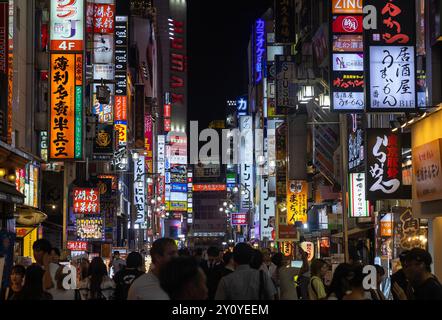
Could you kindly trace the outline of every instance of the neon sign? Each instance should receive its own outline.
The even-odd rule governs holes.
[[[255,67],[256,75],[256,83],[258,83],[262,80],[263,74],[263,58],[265,50],[265,24],[264,20],[260,19],[259,18],[256,22],[256,63]]]

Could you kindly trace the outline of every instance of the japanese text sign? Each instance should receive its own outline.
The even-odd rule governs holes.
[[[232,213],[231,216],[231,224],[234,225],[247,225],[248,223],[247,213]]]
[[[86,251],[87,249],[87,242],[79,241],[68,241],[67,244],[67,249],[73,251]]]
[[[287,224],[292,225],[299,221],[303,223],[307,223],[307,215],[308,185],[306,181],[290,181],[287,187]]]
[[[369,203],[366,199],[366,195],[365,186],[366,182],[364,173],[350,173],[349,197],[350,204],[349,209],[349,217],[369,217]]]
[[[73,188],[73,199],[74,213],[81,214],[100,214],[100,201],[99,192],[98,188]]]
[[[115,24],[114,25],[115,15],[115,5],[109,4],[95,4],[94,7],[93,22],[94,20],[94,33],[113,33]]]
[[[285,44],[295,43],[295,21],[294,14],[295,10],[294,5],[294,0],[276,0],[275,3],[275,40],[276,43]]]
[[[441,160],[441,147],[442,139],[438,139],[426,144],[413,148],[412,152],[413,168],[413,184],[416,189],[417,199],[422,202],[427,201],[432,201],[442,199],[442,183]]]
[[[367,195],[367,200],[392,199],[398,199],[402,197],[402,155],[401,136],[391,132],[391,129],[367,129],[367,155],[366,159]]]
[[[136,213],[136,219],[135,223],[141,224],[145,222],[145,207],[146,203],[145,188],[145,156],[139,156],[139,158],[134,160],[134,202]]]

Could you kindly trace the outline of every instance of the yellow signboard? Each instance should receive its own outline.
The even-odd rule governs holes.
[[[299,221],[303,223],[307,223],[307,211],[308,189],[308,185],[306,181],[299,181],[291,180],[287,185],[287,224],[292,225]]]
[[[36,240],[37,242],[38,234],[38,228],[33,228],[25,227],[27,228],[17,227],[16,230],[17,237],[22,238],[23,240],[23,257],[27,257],[31,258],[33,263],[35,263],[36,262],[34,258],[33,249],[33,244]]]

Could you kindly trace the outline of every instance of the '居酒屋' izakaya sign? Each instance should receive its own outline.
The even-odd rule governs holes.
[[[331,107],[332,111],[355,112],[363,111],[365,106],[364,97],[364,81],[363,26],[362,1],[331,0],[330,33],[331,62],[330,83]]]
[[[402,167],[401,136],[397,134],[392,133],[390,129],[366,129],[367,135],[366,177],[367,185],[366,187],[367,199],[373,201],[381,199],[400,199],[403,197],[402,186]]]
[[[415,2],[406,0],[366,0],[363,5],[371,5],[376,8],[378,25],[376,29],[369,29],[365,31],[365,67],[367,83],[366,97],[367,111],[391,112],[404,111],[409,111],[417,108],[415,51],[416,37],[416,22]]]

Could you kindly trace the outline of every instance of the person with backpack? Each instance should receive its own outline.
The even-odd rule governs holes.
[[[115,300],[127,300],[128,291],[133,281],[143,274],[143,258],[141,254],[137,252],[132,252],[127,256],[126,263],[126,267],[116,273],[113,279],[116,285],[115,296]]]
[[[96,257],[92,259],[88,271],[88,277],[80,282],[78,287],[80,292],[81,300],[112,300],[114,295],[115,284],[113,280],[109,278],[106,266],[101,257]]]
[[[404,272],[412,287],[412,300],[442,300],[442,286],[438,279],[431,272],[432,257],[426,250],[419,248],[414,248],[408,252],[404,258]],[[400,300],[409,300],[403,289],[396,283],[393,284],[393,290]]]
[[[328,270],[328,266],[327,262],[321,259],[316,259],[312,261],[310,269],[311,271],[311,276],[308,288],[309,300],[322,300],[327,298],[327,294],[325,288],[323,280]]]

